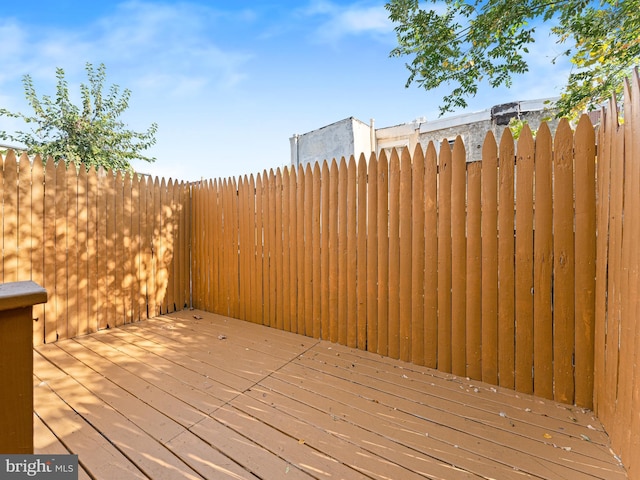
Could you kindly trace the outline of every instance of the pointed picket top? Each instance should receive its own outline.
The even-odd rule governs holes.
[[[568,119],[562,118],[558,125],[554,139],[554,150],[556,153],[554,156],[554,163],[560,163],[568,165],[571,161],[571,154],[573,146],[573,133]]]
[[[587,152],[593,152],[595,156],[595,130],[591,121],[591,120],[587,114],[583,114],[580,118],[576,129],[574,143],[576,150],[576,157],[578,157],[580,152],[584,152],[584,149],[587,149]]]
[[[439,156],[439,173],[443,174],[451,163],[452,157],[452,152],[448,142],[445,138],[441,143],[438,158]]]
[[[377,169],[378,160],[376,155],[375,152],[371,152],[367,165],[369,182],[374,181],[376,175]]]
[[[338,165],[335,159],[335,157],[330,163],[329,167],[330,175],[332,176],[337,175],[338,171]]]
[[[357,170],[357,165],[354,156],[352,155],[349,160],[347,167],[348,175],[350,183],[352,181],[355,183],[356,174]]]
[[[318,167],[321,180],[324,181],[328,182],[329,180],[329,164],[325,161],[320,165],[321,164],[316,164]]]
[[[535,143],[534,139],[533,134],[528,124],[525,124],[521,132],[517,142],[517,152],[518,158],[522,157],[524,152],[532,155],[534,151],[534,147]]]
[[[16,161],[16,157],[15,152],[13,149],[8,149],[5,155],[5,160],[4,158],[5,166],[7,161],[11,160],[15,162]]]
[[[24,163],[25,165],[29,163],[30,163],[30,161],[29,157],[26,152],[22,152],[17,163],[22,164]]]
[[[44,167],[44,163],[40,154],[39,153],[35,155],[33,159],[33,165],[40,163],[42,167]]]
[[[366,164],[366,157],[364,153],[365,152],[361,152],[359,156],[358,157],[357,162],[356,162],[358,166],[359,166],[361,162],[365,162]]]
[[[460,151],[462,152],[457,155],[462,155],[466,160],[466,150],[465,145],[460,135],[458,135],[455,140],[454,143],[452,152],[455,159],[455,157],[457,152]]]
[[[13,150],[8,150],[7,154],[4,161],[4,172],[5,178],[8,174],[12,175],[12,178],[17,175],[17,166],[18,168],[17,158]]]
[[[502,157],[502,152],[506,149],[514,149],[514,142],[513,135],[510,129],[508,127],[504,129],[501,137],[499,150],[501,154],[500,156]]]
[[[425,160],[428,164],[429,163],[435,160],[436,165],[437,163],[437,153],[434,142],[430,140],[425,151]]]
[[[39,154],[37,154],[34,158],[32,166],[32,177],[35,178],[41,178],[44,174],[44,166],[41,158]],[[41,184],[40,187],[42,186]]]

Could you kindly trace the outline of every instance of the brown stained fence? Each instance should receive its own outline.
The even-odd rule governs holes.
[[[47,290],[50,299],[46,304],[34,307],[34,345],[77,336],[183,308],[189,303],[189,208],[189,190],[187,184],[161,181],[104,170],[65,168],[64,163],[42,162],[39,157],[31,162],[25,154],[18,159],[10,150],[3,160],[0,175],[2,214],[2,260],[0,264],[0,281],[4,283],[32,279]]]
[[[378,353],[563,402],[593,408],[605,426],[632,479],[640,479],[640,211],[640,83],[637,70],[625,86],[624,111],[618,111],[614,100],[603,112],[597,133],[585,115],[573,132],[567,121],[561,121],[554,136],[544,124],[534,137],[526,127],[516,143],[506,129],[498,143],[490,132],[482,145],[482,162],[466,163],[463,141],[390,154],[266,172],[252,177],[211,180],[190,184],[91,170],[86,172],[6,154],[1,169],[2,241],[1,282],[33,280],[48,290],[49,303],[35,308],[34,343],[52,342],[179,309],[186,305]]]
[[[595,374],[594,409],[610,435],[613,447],[623,460],[631,479],[640,479],[640,375],[640,148],[640,80],[636,69],[631,81],[625,84],[623,122],[619,124],[618,119],[621,114],[613,102],[604,110],[598,137],[597,191],[598,195],[597,249],[595,331]]]
[[[548,398],[590,407],[593,395],[596,226],[595,159],[595,132],[586,115],[573,133],[567,121],[561,122],[554,139],[545,124],[534,138],[527,127],[516,144],[507,129],[498,146],[492,134],[487,134],[481,162],[466,163],[465,147],[459,138],[451,149],[445,141],[437,154],[435,145],[385,156],[340,161],[262,173],[256,177],[202,182],[193,186],[193,300],[198,308],[348,345]]]

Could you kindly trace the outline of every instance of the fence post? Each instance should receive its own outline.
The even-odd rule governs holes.
[[[33,440],[33,329],[32,307],[36,304],[45,303],[47,299],[47,291],[34,282],[25,281],[4,284],[0,284],[0,406],[0,454],[33,454],[34,445]]]

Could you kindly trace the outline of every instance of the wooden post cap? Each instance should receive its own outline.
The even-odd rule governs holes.
[[[43,287],[32,281],[21,281],[16,282],[0,284],[0,311],[3,311],[27,307],[47,302],[47,292]]]

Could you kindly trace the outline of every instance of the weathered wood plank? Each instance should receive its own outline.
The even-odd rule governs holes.
[[[609,438],[590,412],[459,377],[363,351],[197,310],[185,311],[38,348],[34,358],[38,417],[74,453],[79,453],[81,463],[94,478],[105,478],[105,469],[138,469],[153,478],[192,477],[274,478],[280,475],[302,478],[332,475],[347,478],[467,478],[471,476],[510,478],[516,470],[521,478],[624,479],[626,475],[609,450]],[[158,459],[172,468],[163,474]],[[105,451],[96,442],[111,445]],[[89,452],[83,441],[96,448]]]

